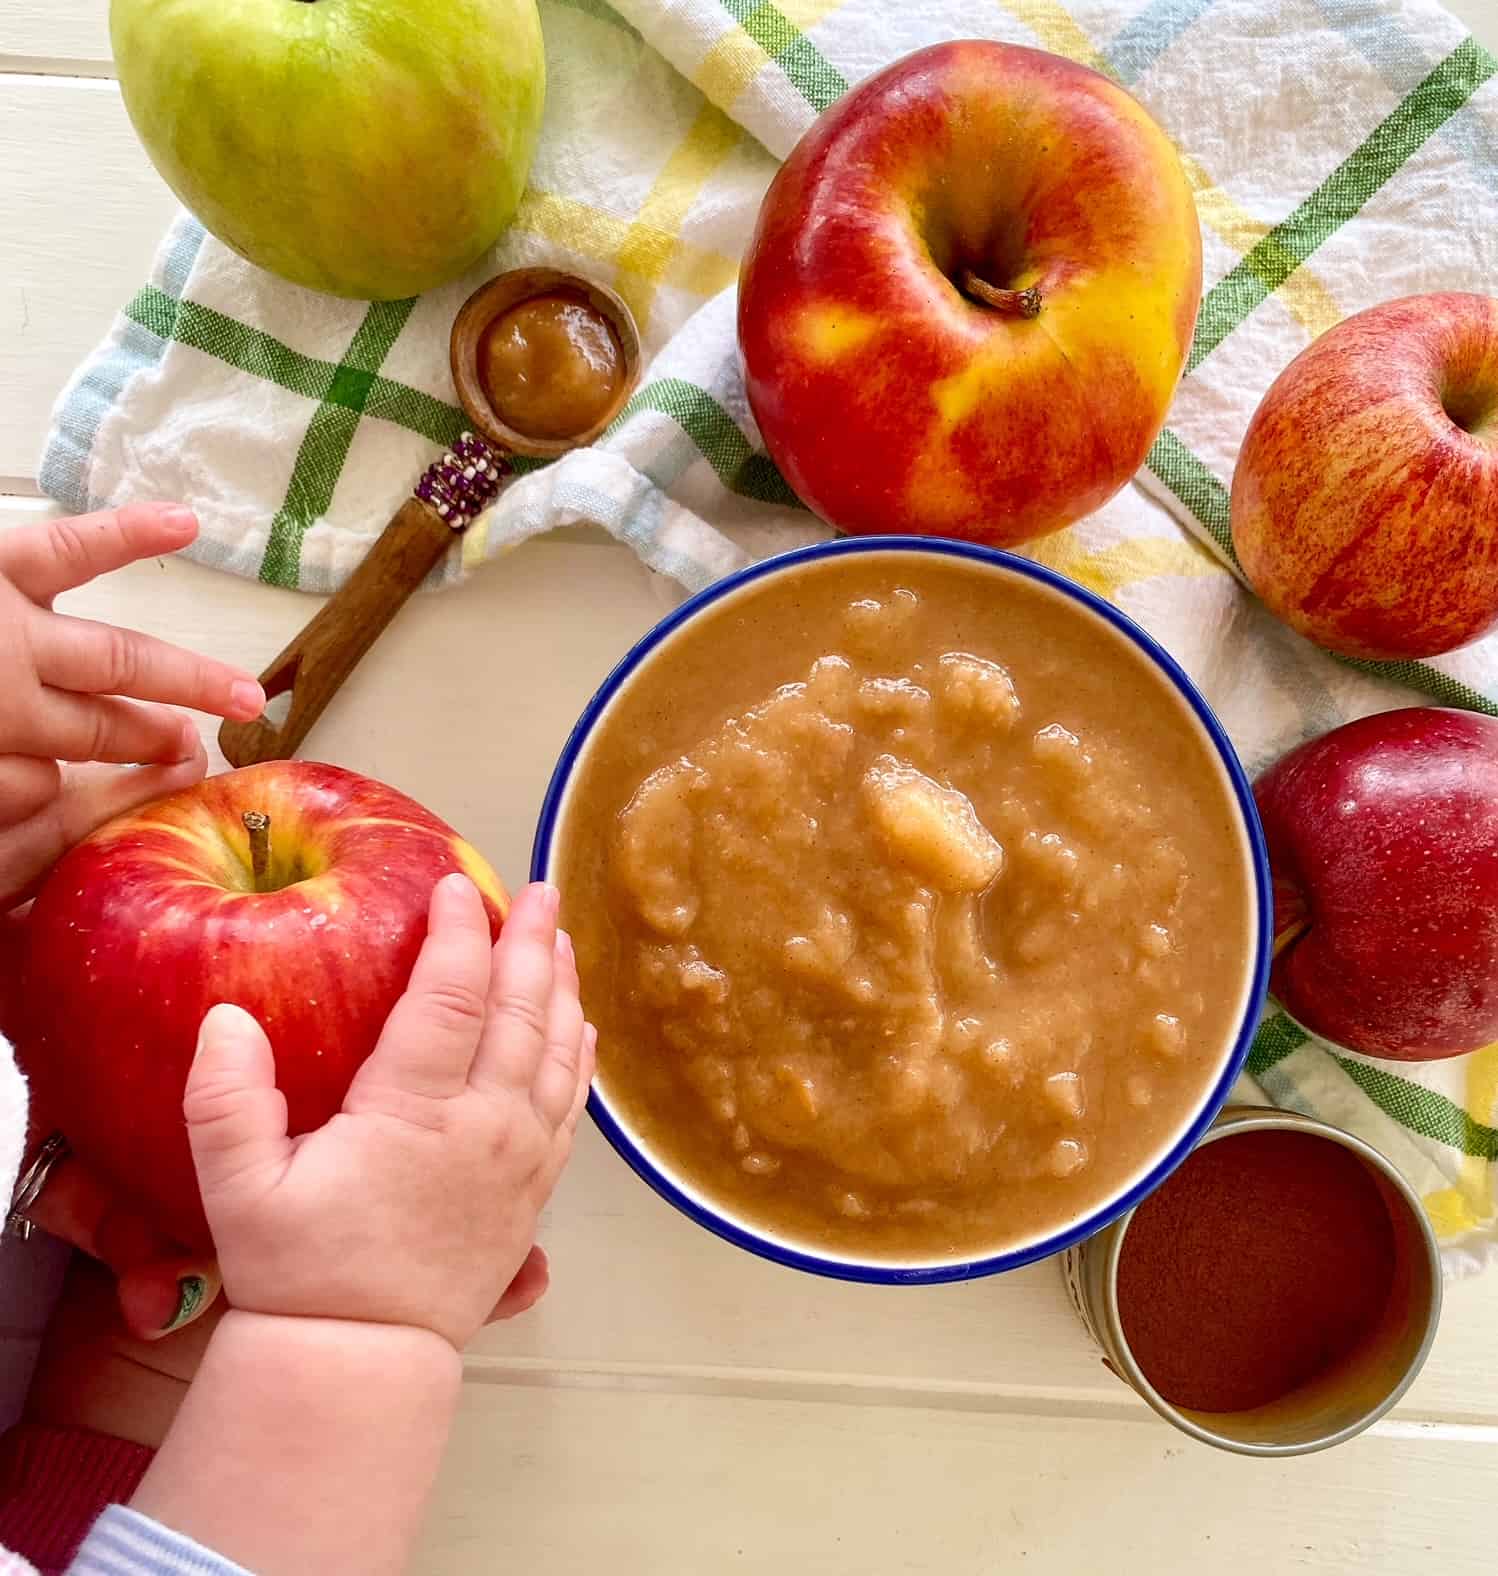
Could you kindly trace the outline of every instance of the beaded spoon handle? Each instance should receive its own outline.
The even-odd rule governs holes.
[[[502,453],[476,434],[464,432],[449,453],[431,465],[351,577],[268,667],[260,679],[269,702],[290,692],[290,708],[279,725],[264,716],[248,723],[226,722],[218,737],[224,756],[234,767],[292,757],[335,693],[420,584],[461,535],[473,518],[492,502],[510,468]]]

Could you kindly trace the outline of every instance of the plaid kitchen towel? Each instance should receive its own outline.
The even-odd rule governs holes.
[[[640,317],[648,359],[641,389],[595,448],[523,475],[473,528],[440,577],[451,579],[539,532],[577,521],[602,525],[670,579],[692,589],[765,552],[826,534],[798,505],[760,448],[736,364],[732,284],[759,198],[775,167],[816,114],[854,82],[922,43],[979,34],[1047,48],[1086,62],[1129,86],[1177,140],[1195,193],[1204,239],[1206,292],[1186,379],[1139,481],[1092,518],[1033,547],[1032,555],[1118,602],[1176,653],[1222,716],[1251,774],[1302,739],[1368,712],[1424,699],[1498,714],[1498,642],[1431,663],[1346,664],[1320,653],[1266,615],[1236,578],[1228,531],[1228,487],[1239,440],[1262,391],[1298,350],[1344,315],[1386,298],[1433,289],[1492,290],[1498,269],[1498,62],[1428,0],[991,0],[619,0],[543,0],[550,97],[532,184],[509,236],[473,276],[414,302],[365,306],[313,295],[258,274],[183,218],[168,237],[151,279],[62,395],[40,476],[48,492],[72,509],[159,495],[187,498],[204,519],[200,559],[275,584],[325,592],[347,575],[419,472],[462,425],[446,370],[447,327],[465,293],[495,269],[547,261],[611,280]],[[1255,1043],[1249,1070],[1270,1098],[1361,1132],[1397,1162],[1425,1196],[1454,1274],[1498,1260],[1498,1048],[1423,1068],[1376,1062],[1323,1047],[1271,1010]]]

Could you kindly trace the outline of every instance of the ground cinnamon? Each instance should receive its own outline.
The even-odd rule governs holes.
[[[1136,1212],[1125,1235],[1118,1271],[1118,1304],[1123,1333],[1144,1374],[1166,1401],[1193,1409],[1226,1413],[1254,1408],[1286,1394],[1347,1355],[1367,1335],[1388,1302],[1395,1266],[1395,1234],[1383,1196],[1368,1169],[1342,1145],[1303,1132],[1257,1130],[1203,1144]]]

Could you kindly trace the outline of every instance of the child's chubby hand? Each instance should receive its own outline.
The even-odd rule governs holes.
[[[0,1033],[16,1031],[25,903],[62,854],[105,821],[199,781],[207,759],[194,724],[177,706],[245,720],[263,711],[264,692],[249,673],[137,633],[56,613],[54,599],[132,561],[175,553],[196,538],[197,521],[189,510],[176,505],[140,505],[0,532]],[[217,1284],[214,1269],[163,1238],[75,1158],[55,1165],[45,1191],[28,1212],[29,1220],[109,1264],[118,1277],[119,1305],[132,1332],[149,1340],[180,1327],[213,1302]],[[34,1151],[51,1129],[46,1113],[32,1108]]]
[[[251,674],[138,633],[53,612],[54,598],[131,562],[172,553],[193,541],[198,525],[190,510],[170,505],[136,505],[75,519],[59,519],[0,533],[0,914],[19,903],[63,852],[102,821],[191,784],[203,775],[207,763],[196,729],[180,706],[234,719],[252,719],[264,709],[264,692]]]
[[[341,1113],[316,1132],[288,1139],[286,1102],[275,1086],[273,1052],[261,1027],[238,1007],[215,1006],[204,1022],[183,1105],[227,1297],[240,1310],[413,1327],[435,1333],[460,1350],[489,1318],[512,1311],[517,1291],[546,1277],[532,1250],[537,1219],[566,1161],[592,1075],[597,1034],[584,1020],[570,940],[556,929],[556,891],[535,885],[520,893],[492,951],[483,901],[467,878],[454,874],[435,886],[424,950],[375,1050],[354,1079]]]

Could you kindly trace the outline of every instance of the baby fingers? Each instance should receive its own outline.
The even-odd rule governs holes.
[[[137,807],[189,787],[201,778],[208,764],[200,742],[195,741],[196,747],[191,757],[174,765],[146,767],[135,770],[94,766],[71,768],[57,780],[60,786],[43,806],[25,820],[0,830],[0,913],[27,899],[61,856],[102,824]]]
[[[579,995],[579,984],[572,944],[565,932],[557,932],[552,990],[545,1034],[545,1044],[531,1096],[538,1113],[551,1129],[561,1128],[575,1105],[582,1068],[585,1022]]]
[[[139,633],[70,617],[40,614],[27,637],[40,682],[55,689],[91,695],[114,695],[190,708],[235,720],[251,720],[262,713],[266,699],[258,682],[246,672]]]
[[[555,889],[533,883],[516,897],[493,952],[494,965],[484,1032],[470,1078],[475,1087],[487,1090],[513,1090],[529,1094],[533,1089],[547,1049],[556,965],[556,920],[558,900]]]
[[[100,575],[145,558],[171,553],[188,545],[197,534],[197,521],[190,510],[176,505],[139,504],[74,518],[60,518],[8,532],[0,540],[0,573],[32,601],[45,608],[62,592],[84,585]]]
[[[388,1107],[391,1100],[445,1101],[465,1092],[484,1025],[491,966],[489,919],[477,888],[464,876],[451,874],[435,885],[430,902],[428,934],[416,962],[407,989],[390,1014],[376,1049],[357,1075],[345,1109],[367,1109],[372,1101]]]
[[[76,763],[171,764],[192,758],[200,747],[195,727],[185,715],[166,706],[138,703],[113,697],[84,697],[62,689],[41,689],[25,717],[17,720],[8,731],[17,735],[9,744],[15,752]]]
[[[0,759],[0,827],[9,827],[22,823],[54,801],[61,791],[61,773],[56,760],[17,755],[2,755]]]

